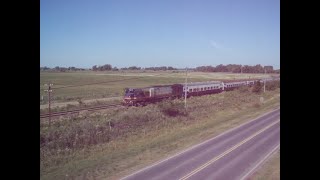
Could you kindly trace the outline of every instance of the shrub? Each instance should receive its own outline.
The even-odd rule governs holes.
[[[260,103],[254,103],[253,106],[255,108],[259,108],[261,106]]]
[[[260,82],[261,81],[257,81],[252,88],[252,92],[256,93],[260,93],[262,89],[262,85],[263,86]]]
[[[270,82],[267,82],[266,85],[266,90],[275,90],[275,89],[280,87],[280,81],[274,81]]]
[[[81,98],[78,98],[77,101],[79,104],[79,105],[83,105],[83,102]]]
[[[164,101],[160,103],[158,105],[161,112],[162,112],[166,115],[175,117],[176,116],[182,115],[185,116],[186,114],[185,110],[184,105],[181,101]]]
[[[242,86],[238,88],[238,91],[242,93],[248,92],[249,90],[250,89],[246,86]]]

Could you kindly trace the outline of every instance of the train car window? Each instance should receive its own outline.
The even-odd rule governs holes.
[[[125,93],[133,93],[134,91],[134,89],[129,88],[125,88]]]

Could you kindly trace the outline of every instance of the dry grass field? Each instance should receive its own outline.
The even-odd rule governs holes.
[[[82,72],[40,72],[40,105],[48,104],[48,98],[47,93],[43,90],[47,87],[43,85],[47,83],[54,83],[52,97],[53,103],[66,102],[77,102],[78,99],[84,100],[101,99],[103,98],[121,96],[123,93],[123,89],[127,87],[132,87],[134,88],[177,83],[185,83],[185,73],[177,71],[168,71],[128,72],[101,72],[86,71]],[[266,75],[262,74],[245,74],[223,73],[214,73],[188,72],[188,82],[210,81],[215,80],[228,80],[243,79],[267,77],[271,76],[270,74]],[[67,86],[75,86],[73,87],[63,88]],[[86,84],[93,84],[91,85],[84,85]]]

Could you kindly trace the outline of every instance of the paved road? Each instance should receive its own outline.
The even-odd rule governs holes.
[[[152,165],[123,178],[127,180],[152,180],[163,180],[178,179],[182,180],[187,179],[193,180],[210,179],[224,180],[245,179],[250,176],[255,168],[259,165],[273,152],[280,147],[280,109],[277,109],[258,118],[226,132],[214,138],[208,140],[202,143],[192,147],[176,155]]]

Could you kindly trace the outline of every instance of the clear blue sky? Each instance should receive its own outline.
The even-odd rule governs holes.
[[[119,67],[137,66],[142,67],[158,66],[193,67],[204,65],[233,64],[260,65],[272,65],[276,68],[280,68],[280,0],[40,0],[40,66],[56,67],[54,66],[66,67],[73,66],[77,67],[90,68],[94,65],[101,65],[108,64]]]

